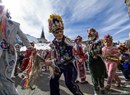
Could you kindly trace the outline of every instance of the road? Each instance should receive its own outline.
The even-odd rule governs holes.
[[[18,91],[20,95],[49,95],[49,73],[45,71],[42,71],[39,77],[35,86],[37,88],[34,90],[27,89],[25,90],[21,89],[21,79],[20,77],[16,77],[15,82],[16,80],[16,86]],[[125,81],[124,77],[122,76],[121,72],[118,72],[120,79],[121,77],[122,84],[120,88],[115,87],[113,83],[113,85],[111,91],[110,90],[109,95],[130,95],[130,81]],[[79,86],[81,90],[84,94],[85,95],[93,95],[93,92],[91,79],[89,71],[87,71],[87,81],[90,83],[86,84],[82,84],[78,83]],[[67,88],[64,83],[64,77],[62,76],[61,75],[60,82],[61,95],[72,95],[72,94]],[[105,79],[105,83],[106,85],[106,81]]]

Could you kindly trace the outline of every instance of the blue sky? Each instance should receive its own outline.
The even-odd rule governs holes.
[[[123,2],[126,0],[3,0],[3,2],[10,12],[12,17],[12,20],[19,22],[22,29],[24,33],[29,34],[35,37],[39,38],[42,30],[43,25],[44,27],[45,35],[48,40],[52,40],[53,39],[53,35],[48,32],[48,19],[49,15],[53,13],[61,15],[63,19],[65,27],[64,34],[72,39],[73,39],[78,35],[82,36],[84,40],[87,40],[87,29],[90,27],[94,27],[99,33],[100,38],[102,38],[105,34],[109,34],[112,35],[114,40],[116,41],[120,40],[121,41],[127,40],[129,35],[130,29],[130,19],[128,15],[128,10],[126,4]]]

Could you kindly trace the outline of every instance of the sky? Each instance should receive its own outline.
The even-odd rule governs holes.
[[[83,39],[83,40],[87,40],[87,29],[91,27],[95,28],[98,32],[99,34],[99,38],[102,38],[105,34],[109,34],[113,36],[114,41],[123,41],[127,39],[128,39],[130,31],[130,19],[128,15],[128,9],[125,3],[123,2],[126,0],[3,0],[3,2],[6,8],[10,11],[12,19],[13,20],[20,23],[20,26],[23,32],[32,36],[39,38],[41,34],[42,29],[44,29],[46,39],[50,41],[54,38],[52,34],[48,32],[48,19],[50,14],[57,14],[61,15],[64,22],[64,26],[65,28],[64,32],[66,36],[72,39],[76,38],[77,34],[84,38]]]

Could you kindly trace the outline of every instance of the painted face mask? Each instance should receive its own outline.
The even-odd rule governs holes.
[[[87,33],[88,31],[88,39],[92,41],[94,41],[98,39],[98,32],[93,28],[89,28],[91,29],[88,29]]]

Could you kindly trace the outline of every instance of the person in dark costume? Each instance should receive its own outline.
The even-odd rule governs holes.
[[[102,52],[101,53],[102,47],[101,42],[97,40],[98,38],[98,32],[93,28],[89,28],[87,32],[88,32],[88,36],[89,42],[88,40],[89,44],[88,59],[88,64],[89,70],[91,74],[92,81],[94,90],[94,94],[96,95],[100,94],[104,94],[105,93],[104,84],[104,78],[107,78],[107,74],[105,65],[104,61],[103,61],[101,56]]]
[[[78,86],[73,80],[73,69],[74,67],[73,62],[74,58],[72,50],[72,43],[70,39],[65,36],[64,35],[64,27],[63,22],[61,16],[53,14],[51,15],[50,16],[50,17],[48,21],[49,23],[49,29],[50,31],[54,36],[55,37],[53,41],[52,42],[52,43],[54,47],[52,54],[53,55],[53,59],[51,60],[45,60],[46,64],[52,64],[53,62],[54,67],[55,67],[59,68],[58,72],[59,72],[58,74],[54,74],[54,78],[53,76],[50,80],[50,95],[60,95],[59,84],[59,79],[62,73],[63,73],[65,79],[65,83],[67,87],[73,94],[74,95],[83,95],[83,94],[80,90]]]

